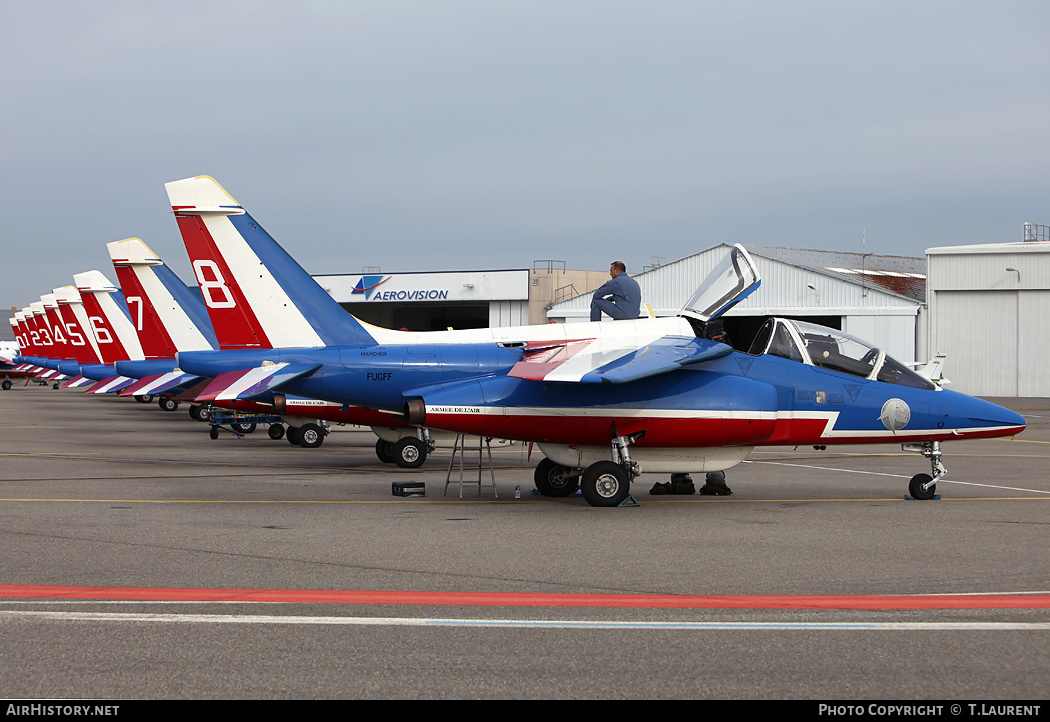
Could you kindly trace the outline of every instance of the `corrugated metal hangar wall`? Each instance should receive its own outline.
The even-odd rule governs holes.
[[[787,316],[805,319],[837,328],[879,346],[902,362],[925,361],[925,326],[923,316],[925,259],[917,258],[770,247],[745,244],[762,279],[760,288],[728,313],[726,326],[737,347],[747,347],[748,338],[737,338],[737,333],[753,335],[766,316]],[[726,255],[728,247],[724,244],[635,276],[642,290],[642,303],[651,305],[657,316],[674,315],[702,281]],[[587,321],[591,294],[583,294],[573,299],[552,306],[547,317],[558,322]]]
[[[929,346],[932,351],[947,353],[943,375],[953,383],[948,387],[971,395],[993,396],[1050,396],[1050,374],[1047,370],[1047,360],[1050,349],[1050,242],[1020,242],[1015,243],[946,247],[928,249]]]

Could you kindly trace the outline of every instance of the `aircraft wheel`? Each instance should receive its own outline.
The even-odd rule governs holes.
[[[218,438],[219,432],[218,426],[211,426],[209,433],[210,438],[214,440]]]
[[[178,400],[170,397],[163,397],[158,400],[158,405],[162,410],[169,411],[176,411],[180,403]]]
[[[617,506],[629,496],[630,483],[627,471],[620,465],[610,461],[600,461],[591,465],[584,471],[580,485],[581,491],[584,498],[590,506],[609,507]]]
[[[286,438],[290,444],[296,445],[300,445],[299,436],[299,427],[288,426],[286,433]]]
[[[139,395],[134,397],[135,401],[141,403],[151,403],[154,397],[152,394],[146,394],[144,395]]]
[[[536,488],[542,495],[550,497],[564,497],[569,496],[575,492],[579,486],[579,477],[573,475],[569,468],[559,465],[549,459],[545,458],[538,463],[534,473],[534,480]]]
[[[13,385],[11,381],[9,379],[5,379],[0,385],[2,385],[3,390],[7,390],[11,389]]]
[[[403,437],[393,445],[393,457],[394,462],[398,467],[405,468],[417,468],[423,465],[426,459],[427,453],[427,448],[420,440],[414,437]]]
[[[384,463],[394,463],[395,459],[394,452],[394,443],[386,441],[380,438],[376,440],[375,451],[378,459]]]
[[[316,424],[308,423],[300,427],[298,431],[299,445],[305,448],[315,448],[320,446],[324,439],[324,433],[322,428]]]
[[[909,493],[914,499],[921,500],[927,500],[932,499],[935,495],[935,490],[936,486],[934,485],[923,491],[922,485],[929,483],[933,478],[927,474],[917,474],[909,481]]]
[[[235,422],[231,424],[231,428],[238,433],[247,434],[252,433],[256,428],[256,423],[247,423]]]
[[[275,423],[270,425],[268,429],[268,434],[271,439],[275,440],[279,440],[284,436],[285,432],[285,428],[280,424]]]

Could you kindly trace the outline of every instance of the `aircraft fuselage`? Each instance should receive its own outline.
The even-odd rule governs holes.
[[[492,344],[459,344],[194,352],[179,355],[179,366],[186,372],[209,376],[266,362],[321,363],[319,371],[286,384],[287,393],[398,413],[413,399],[421,400],[426,417],[409,420],[448,431],[553,444],[607,445],[613,437],[645,433],[634,443],[639,447],[693,447],[867,443],[902,443],[1011,435],[1024,429],[1024,418],[992,403],[947,390],[915,388],[846,374],[774,356],[735,352],[722,358],[624,384],[540,382],[507,376],[507,371],[522,359],[520,350]]]

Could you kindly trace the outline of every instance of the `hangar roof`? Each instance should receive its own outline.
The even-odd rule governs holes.
[[[760,275],[768,284],[761,293],[744,299],[730,314],[768,314],[790,308],[793,313],[809,315],[853,313],[862,308],[865,315],[913,315],[925,304],[926,258],[920,258],[743,244],[759,267]],[[643,302],[653,308],[657,315],[673,314],[721,259],[729,245],[724,243],[635,275],[642,289]],[[590,291],[549,306],[548,318],[583,318],[589,315]]]
[[[826,273],[852,283],[861,283],[920,302],[925,302],[926,268],[925,258],[807,249],[796,249],[744,244],[749,253],[798,267]]]
[[[983,244],[937,247],[926,249],[927,255],[953,255],[976,254],[1025,253],[1041,253],[1050,252],[1050,242],[1042,241],[1023,241],[1017,242]]]

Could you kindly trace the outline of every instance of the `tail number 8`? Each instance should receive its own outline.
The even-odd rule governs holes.
[[[236,306],[235,300],[225,282],[223,275],[214,261],[206,260],[197,260],[192,264],[206,305],[211,308],[232,308]]]

